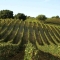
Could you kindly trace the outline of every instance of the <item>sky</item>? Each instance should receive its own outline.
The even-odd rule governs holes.
[[[3,10],[7,9],[13,11],[14,15],[18,13],[24,13],[25,15],[35,17],[41,14],[46,15],[48,17],[50,17],[58,15],[60,16],[60,0],[0,0],[0,10]]]

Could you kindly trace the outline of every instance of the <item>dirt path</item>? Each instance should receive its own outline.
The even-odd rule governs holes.
[[[23,51],[20,52],[10,59],[11,60],[24,60],[24,56],[25,52]]]

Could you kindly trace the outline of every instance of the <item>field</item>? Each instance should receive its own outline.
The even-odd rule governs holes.
[[[48,24],[44,24],[43,22],[37,21],[28,21],[30,22],[26,21],[18,20],[19,19],[16,20],[12,19],[8,19],[4,20],[6,19],[2,20],[1,18],[0,23],[0,60],[60,60],[60,25]]]

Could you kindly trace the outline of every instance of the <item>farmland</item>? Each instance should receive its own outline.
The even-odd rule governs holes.
[[[18,58],[21,60],[30,60],[28,59],[33,60],[60,60],[60,25],[56,26],[58,25],[47,24],[43,24],[45,23],[39,21],[35,22],[31,22],[30,20],[30,22],[26,21],[24,21],[16,19],[17,20],[11,19],[5,19],[7,20],[3,19],[3,21],[1,18],[0,23],[0,60],[3,60],[1,59],[3,58],[7,60],[8,58],[12,58],[12,59],[13,60],[13,58],[15,55],[18,55]]]

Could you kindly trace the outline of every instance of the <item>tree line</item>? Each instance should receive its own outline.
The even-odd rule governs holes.
[[[25,14],[21,13],[17,13],[17,14],[13,16],[13,11],[9,10],[1,10],[0,13],[0,19],[5,19],[10,18],[15,19],[13,18],[18,19],[20,19],[25,20],[27,16]]]
[[[9,10],[1,10],[0,13],[0,19],[4,19],[9,18],[18,19],[22,20],[20,19],[25,20],[28,18],[33,18],[29,16],[27,16],[23,13],[17,13],[17,14],[13,16],[13,11]],[[40,20],[44,20],[43,21],[47,19],[47,18],[49,18],[44,15],[38,15],[36,18],[36,19]],[[60,18],[58,15],[57,16],[53,16],[50,18]],[[36,17],[33,17],[34,18]]]

